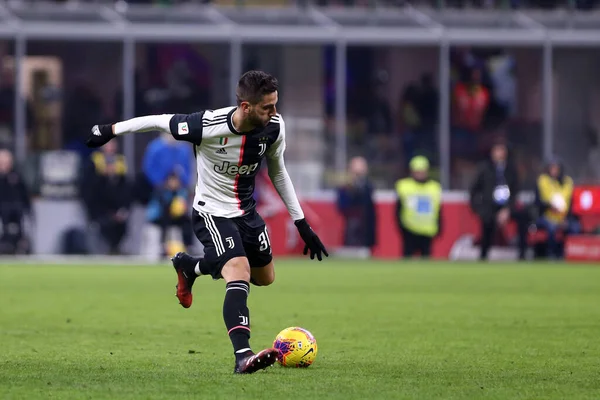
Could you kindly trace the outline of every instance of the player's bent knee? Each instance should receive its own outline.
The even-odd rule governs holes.
[[[272,262],[270,264],[262,268],[256,268],[252,269],[251,283],[258,286],[268,286],[274,283],[275,279],[275,275],[274,266]]]
[[[252,276],[250,282],[253,284],[257,286],[267,286],[271,285],[274,281],[274,276],[264,276],[258,277]]]
[[[250,268],[248,260],[246,257],[235,257],[228,261],[222,269],[221,274],[226,282],[242,280],[248,282],[250,281]]]
[[[262,285],[264,286],[268,286],[274,283],[275,279],[275,274],[273,269],[270,270],[270,271],[265,274],[264,279]]]

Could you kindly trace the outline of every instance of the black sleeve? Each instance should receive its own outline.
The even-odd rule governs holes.
[[[189,114],[175,114],[171,119],[169,125],[171,133],[175,139],[189,142],[199,146],[202,140],[203,128],[203,119],[204,111]]]

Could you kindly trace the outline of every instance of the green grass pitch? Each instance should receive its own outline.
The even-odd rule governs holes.
[[[361,399],[600,399],[600,267],[559,264],[462,264],[452,263],[349,261],[330,259],[320,263],[303,260],[279,260],[275,285],[267,288],[252,287],[249,300],[252,328],[252,344],[255,350],[269,346],[278,332],[287,326],[302,326],[315,334],[319,347],[316,363],[307,369],[286,369],[277,365],[250,376],[233,376],[233,353],[221,318],[224,283],[203,277],[196,283],[193,308],[182,310],[174,295],[175,275],[169,263],[159,266],[112,266],[0,265],[0,399],[294,399],[298,398]]]

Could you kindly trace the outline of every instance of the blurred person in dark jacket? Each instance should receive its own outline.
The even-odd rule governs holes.
[[[101,236],[108,243],[110,254],[120,254],[120,244],[126,233],[132,199],[132,187],[127,177],[127,163],[125,157],[118,153],[117,141],[111,141],[100,150],[92,153],[84,172],[81,186],[83,202],[90,222],[96,225]]]
[[[24,254],[29,252],[31,248],[30,243],[30,239],[27,234],[25,219],[32,216],[32,211],[30,195],[28,190],[21,176],[14,167],[13,156],[9,150],[5,149],[0,149],[0,254]]]
[[[442,189],[440,183],[429,178],[429,160],[423,156],[417,156],[411,159],[409,166],[412,176],[399,180],[396,184],[397,199],[396,216],[399,232],[402,238],[403,252],[403,257],[411,257],[418,253],[423,257],[431,257],[431,248],[433,239],[441,234],[442,221],[441,214]]]
[[[163,246],[163,255],[171,256],[180,251],[184,251],[193,244],[193,232],[190,214],[191,205],[189,201],[190,195],[189,189],[184,185],[179,173],[173,172],[168,176],[164,185],[154,190],[146,211],[147,220],[161,229],[161,243]],[[177,240],[167,237],[168,229],[173,227],[180,229],[183,246]]]
[[[579,223],[572,214],[572,199],[574,184],[572,178],[564,173],[564,167],[559,159],[553,158],[548,164],[545,172],[538,177],[535,194],[535,203],[539,216],[536,225],[547,232],[548,236],[547,247],[547,254],[550,258],[554,259],[563,257],[563,249],[557,238],[557,233],[560,231],[566,235],[580,233],[581,227]]]
[[[338,189],[337,194],[337,208],[345,220],[344,241],[344,245],[348,247],[365,247],[371,249],[376,243],[376,214],[373,196],[373,186],[368,177],[368,165],[366,160],[362,157],[354,157],[349,164],[349,175],[347,183]]]
[[[525,259],[528,219],[526,210],[517,208],[517,194],[519,190],[519,180],[517,171],[509,156],[508,147],[505,141],[501,139],[497,139],[492,146],[489,159],[482,164],[470,190],[470,204],[473,212],[481,218],[481,247],[480,260],[486,260],[498,227],[504,227],[511,219],[516,222],[518,230],[519,259]]]

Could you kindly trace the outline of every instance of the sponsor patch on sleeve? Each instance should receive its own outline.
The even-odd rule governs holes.
[[[182,122],[178,124],[178,135],[187,135],[189,132],[188,123],[186,122]]]

